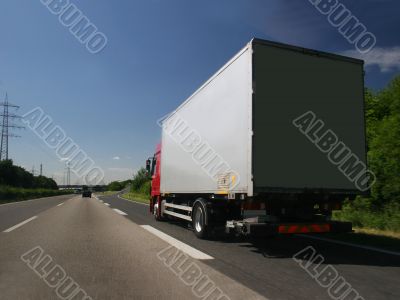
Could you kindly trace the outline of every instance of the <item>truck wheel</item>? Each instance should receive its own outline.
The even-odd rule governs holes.
[[[159,209],[159,205],[160,207],[161,203],[160,199],[156,198],[155,197],[155,202],[153,210],[153,213],[156,221],[163,221],[164,219],[164,217],[160,214]]]
[[[203,239],[208,237],[209,235],[210,227],[207,223],[208,219],[208,213],[206,203],[203,199],[200,199],[195,201],[192,212],[192,225],[196,236]]]

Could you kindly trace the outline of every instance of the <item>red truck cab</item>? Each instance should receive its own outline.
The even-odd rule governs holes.
[[[160,180],[161,174],[160,170],[161,162],[161,143],[160,143],[156,146],[156,149],[155,153],[153,157],[147,160],[146,165],[147,170],[151,175],[151,191],[150,208],[150,212],[154,214],[154,206],[158,201],[159,203],[160,195]],[[160,208],[159,204],[157,207]]]

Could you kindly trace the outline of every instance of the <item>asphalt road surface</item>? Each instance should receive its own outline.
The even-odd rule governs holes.
[[[202,299],[332,299],[329,294],[335,289],[321,286],[323,276],[314,278],[297,262],[292,258],[295,253],[310,246],[323,258],[319,268],[334,272],[343,279],[339,282],[350,292],[344,299],[354,299],[357,292],[363,299],[400,299],[400,256],[388,254],[296,236],[273,239],[241,240],[221,238],[213,240],[198,240],[185,223],[155,222],[148,212],[148,206],[121,199],[116,196],[106,196],[92,199],[73,196],[61,196],[11,204],[0,205],[0,299]]]

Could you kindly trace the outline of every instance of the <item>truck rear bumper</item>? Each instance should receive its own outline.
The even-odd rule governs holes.
[[[234,232],[238,234],[244,235],[263,236],[270,236],[282,234],[305,234],[309,233],[346,232],[352,232],[352,222],[335,222],[335,221],[320,223],[255,223],[243,221],[228,221],[226,225],[226,232]]]

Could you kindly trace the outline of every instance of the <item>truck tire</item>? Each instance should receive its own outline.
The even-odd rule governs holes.
[[[153,213],[156,221],[163,221],[164,219],[164,217],[159,213],[159,209],[158,209],[161,204],[161,201],[159,197],[158,197],[154,199],[155,202],[153,210]]]
[[[192,224],[195,235],[199,238],[204,239],[208,237],[210,232],[210,226],[208,223],[209,216],[208,213],[209,213],[207,208],[206,201],[203,199],[200,199],[196,200],[193,206],[192,215]]]

